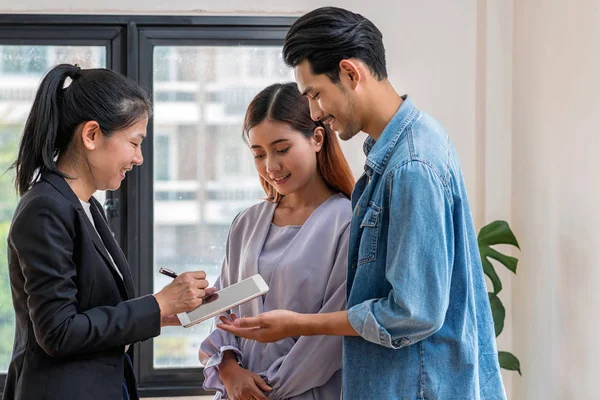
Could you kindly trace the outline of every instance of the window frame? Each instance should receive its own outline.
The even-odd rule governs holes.
[[[106,47],[106,67],[127,75],[141,84],[152,94],[153,80],[153,47],[159,45],[197,46],[202,45],[281,45],[289,28],[296,19],[295,17],[252,16],[204,16],[46,15],[0,14],[0,45],[92,45]],[[153,121],[149,120],[147,132],[148,138],[144,143],[143,152],[145,163],[143,168],[133,169],[127,176],[119,190],[107,193],[107,213],[116,238],[127,256],[138,296],[153,293]],[[210,394],[202,389],[203,375],[200,368],[157,369],[153,367],[153,339],[138,343],[133,362],[138,382],[139,397],[168,397]],[[4,387],[6,375],[0,374],[0,397]]]

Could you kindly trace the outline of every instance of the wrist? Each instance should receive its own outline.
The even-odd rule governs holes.
[[[159,307],[160,311],[161,318],[167,316],[174,314],[172,313],[168,310],[168,302],[165,301],[161,292],[159,292],[153,295]]]
[[[236,358],[224,357],[222,361],[218,366],[219,375],[223,383],[230,376],[239,368],[241,368]]]
[[[318,320],[319,314],[298,314],[297,327],[296,331],[299,333],[298,336],[306,336],[319,335],[318,328]]]

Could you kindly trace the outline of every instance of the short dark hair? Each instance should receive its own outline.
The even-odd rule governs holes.
[[[57,168],[55,159],[68,150],[76,129],[79,125],[88,121],[96,121],[104,135],[110,136],[116,131],[128,128],[143,119],[151,117],[151,103],[147,94],[136,82],[116,72],[106,69],[80,69],[77,65],[60,64],[50,70],[44,77],[38,89],[24,128],[17,159],[14,164],[16,171],[15,187],[20,195],[24,195],[39,175],[46,170],[64,176]],[[69,86],[63,88],[68,77],[72,80]]]
[[[291,27],[285,38],[283,49],[283,57],[286,64],[292,68],[306,60],[310,63],[312,74],[326,74],[335,83],[339,83],[339,64],[342,59],[356,58],[364,62],[378,80],[387,78],[385,55],[381,32],[373,23],[361,15],[347,10],[335,7],[323,7],[312,11],[299,18]]]

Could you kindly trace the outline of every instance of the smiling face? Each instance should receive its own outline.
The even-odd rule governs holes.
[[[91,121],[85,124],[82,136],[87,162],[89,168],[93,186],[98,190],[115,190],[119,188],[127,172],[143,163],[141,144],[146,135],[146,130],[148,119],[144,118],[127,128],[115,132],[109,136],[103,135],[97,123]]]
[[[321,149],[323,141],[323,128],[317,128],[313,136],[308,138],[285,123],[271,121],[267,119],[249,129],[248,139],[255,161],[255,166],[260,176],[277,190],[282,196],[289,195],[302,189],[313,179],[318,175],[317,162],[317,154]]]
[[[309,99],[310,113],[313,120],[322,122],[329,125],[332,130],[338,132],[339,136],[342,140],[348,140],[361,131],[361,126],[360,117],[350,90],[344,86],[344,79],[339,83],[333,83],[327,75],[323,74],[314,75],[308,61],[304,61],[295,67],[294,71],[299,91]]]

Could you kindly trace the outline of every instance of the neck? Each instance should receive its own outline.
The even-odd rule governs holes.
[[[403,101],[401,97],[395,90],[387,79],[374,82],[373,88],[369,92],[367,100],[365,103],[367,106],[365,111],[366,119],[363,123],[363,131],[368,134],[376,140],[380,137],[383,131],[392,119],[400,107]]]
[[[280,206],[293,209],[317,208],[321,204],[330,197],[336,193],[329,188],[321,176],[317,172],[310,181],[305,184],[302,188],[290,194],[283,197],[280,202]]]
[[[60,172],[67,176],[66,181],[77,197],[81,200],[88,202],[96,190],[89,168],[77,166],[75,160],[68,160],[60,156],[57,162],[57,166]]]

